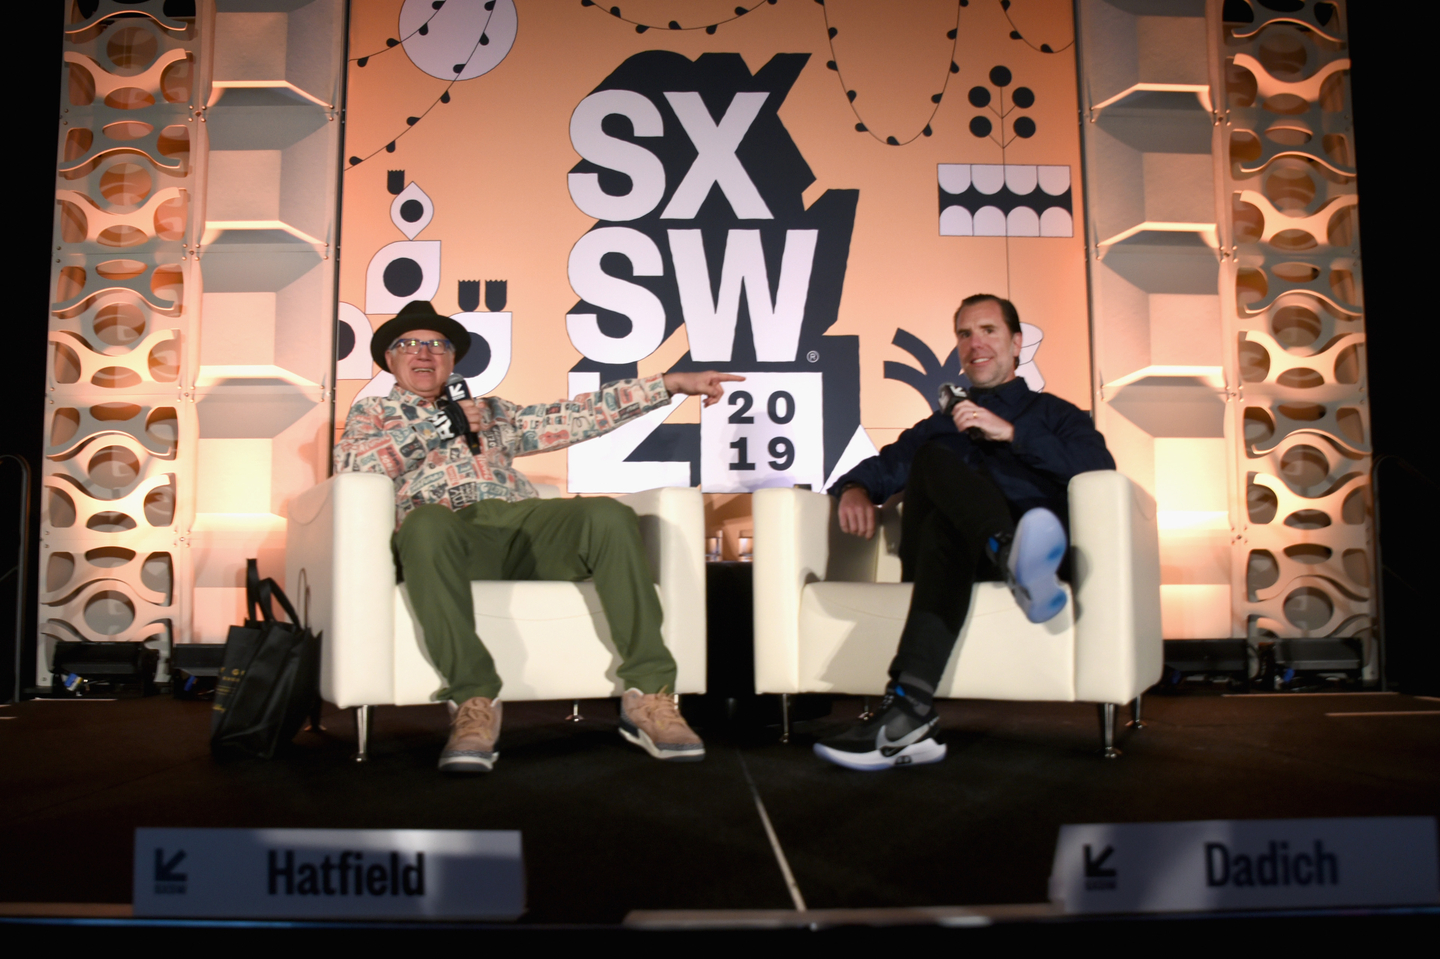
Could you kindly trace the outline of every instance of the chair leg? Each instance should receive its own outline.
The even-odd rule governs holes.
[[[871,709],[870,702],[870,697],[867,696],[862,698],[862,711],[857,718],[861,722],[866,722],[874,718],[874,714]]]
[[[575,699],[572,703],[572,709],[570,714],[565,717],[565,721],[578,723],[584,720],[580,712],[580,701]]]
[[[1113,759],[1121,756],[1121,751],[1114,746],[1117,708],[1115,703],[1103,703],[1098,705],[1103,745],[1102,757],[1106,759]]]
[[[790,698],[789,694],[781,694],[782,720],[782,728],[781,743],[789,744],[790,739]]]
[[[1125,725],[1138,731],[1147,727],[1142,719],[1142,696],[1138,694],[1131,704],[1132,710],[1132,719]]]
[[[357,752],[353,760],[358,763],[368,762],[368,740],[370,723],[373,707],[367,705],[356,707]]]

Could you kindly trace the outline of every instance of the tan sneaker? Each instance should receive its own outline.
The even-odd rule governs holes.
[[[624,693],[621,701],[620,732],[626,740],[644,749],[652,756],[660,760],[697,761],[704,759],[704,745],[679,712],[673,696],[664,691],[653,694],[644,694],[632,687]]]
[[[480,773],[490,771],[498,757],[496,746],[501,725],[502,707],[500,702],[481,697],[475,697],[452,709],[451,734],[439,760],[439,770],[452,773]]]

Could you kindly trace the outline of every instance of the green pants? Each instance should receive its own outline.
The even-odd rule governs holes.
[[[661,637],[662,613],[634,511],[614,499],[598,497],[520,501],[484,500],[454,512],[441,505],[423,505],[410,512],[393,538],[394,551],[433,662],[447,683],[436,695],[460,704],[476,695],[494,699],[503,686],[492,657],[476,633],[471,580],[543,580],[576,581],[593,578],[621,663],[617,674],[626,685],[650,694],[675,685],[676,666]]]

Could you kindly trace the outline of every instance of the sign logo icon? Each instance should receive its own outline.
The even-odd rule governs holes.
[[[1106,862],[1114,852],[1114,845],[1108,845],[1095,857],[1091,844],[1085,844],[1084,849],[1084,867],[1086,890],[1112,890],[1116,888],[1117,869],[1104,867]]]
[[[189,873],[177,871],[177,867],[186,857],[186,852],[182,849],[176,851],[174,855],[167,859],[164,850],[157,846],[154,850],[154,871],[155,893],[160,894],[185,894]]]

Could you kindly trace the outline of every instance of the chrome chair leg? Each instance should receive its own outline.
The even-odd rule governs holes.
[[[358,763],[368,762],[368,742],[369,730],[373,707],[367,705],[356,707],[357,752],[353,760]]]
[[[790,694],[781,694],[782,718],[782,728],[781,743],[789,744],[790,739]]]
[[[875,717],[870,705],[870,697],[867,696],[862,698],[862,711],[857,718],[861,722],[867,722]]]
[[[1115,703],[1101,703],[1099,707],[1099,712],[1103,744],[1102,757],[1106,759],[1118,758],[1122,752],[1114,746],[1117,708]]]
[[[1131,728],[1138,730],[1145,729],[1147,724],[1142,721],[1142,696],[1138,694],[1131,704],[1132,714],[1132,719],[1126,725]]]
[[[577,723],[584,721],[580,711],[580,701],[575,699],[572,703],[572,708],[571,713],[564,717],[564,721]]]

